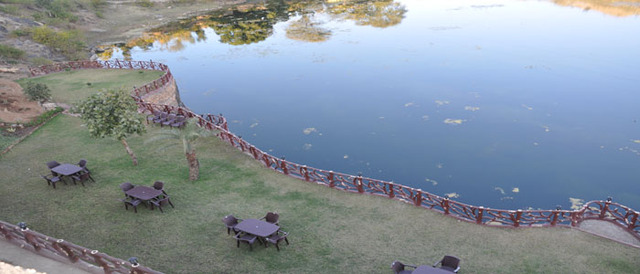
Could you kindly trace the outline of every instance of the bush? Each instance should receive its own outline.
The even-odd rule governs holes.
[[[25,51],[15,48],[11,46],[0,44],[0,58],[17,59],[21,59],[26,55]]]
[[[68,58],[74,60],[78,59],[79,52],[85,48],[84,38],[80,32],[74,30],[58,32],[46,26],[44,26],[33,28],[31,36],[34,41],[45,45],[63,54]]]
[[[55,63],[51,60],[43,57],[35,57],[30,60],[32,64],[32,65],[36,66],[49,65]]]
[[[24,91],[25,94],[30,100],[35,101],[44,101],[50,98],[51,96],[49,87],[47,85],[40,83],[27,82]]]
[[[135,4],[141,7],[152,7],[154,3],[149,0],[136,0]]]
[[[46,121],[56,114],[64,111],[65,110],[61,107],[55,107],[57,108],[48,111],[42,114],[33,120],[25,124],[25,126],[35,126],[40,124]]]

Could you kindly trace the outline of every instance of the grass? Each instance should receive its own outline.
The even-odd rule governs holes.
[[[0,219],[13,223],[24,221],[34,230],[121,258],[138,257],[142,264],[167,273],[221,273],[238,272],[261,273],[344,273],[390,273],[390,264],[394,259],[413,264],[432,264],[447,253],[462,257],[462,273],[622,273],[637,271],[640,266],[640,253],[636,249],[571,229],[556,228],[498,229],[461,222],[434,212],[386,198],[348,193],[290,178],[263,168],[260,163],[215,138],[207,138],[198,144],[198,155],[201,166],[201,179],[194,182],[188,181],[188,168],[181,146],[175,146],[163,151],[157,150],[171,140],[144,144],[144,140],[161,129],[151,126],[147,135],[131,137],[128,141],[141,163],[134,167],[120,142],[112,139],[92,139],[79,118],[60,114],[0,159]],[[245,246],[238,247],[220,220],[224,215],[233,214],[241,218],[260,218],[268,211],[279,211],[282,229],[289,232],[291,245],[282,245],[281,251],[256,245],[252,252]],[[123,195],[118,185],[126,180],[136,184],[150,185],[157,180],[163,180],[176,208],[168,208],[164,214],[140,207],[138,213],[127,211],[119,200]],[[48,172],[45,163],[51,160],[74,163],[81,158],[87,159],[96,182],[85,186],[59,184],[55,191],[38,176]],[[52,88],[54,96],[59,90]]]
[[[30,81],[37,83],[43,83],[56,92],[52,92],[53,101],[62,103],[73,104],[85,99],[92,94],[101,89],[118,88],[122,87],[130,90],[134,86],[141,86],[158,78],[164,73],[160,71],[148,71],[120,70],[114,69],[112,70],[99,70],[99,74],[94,70],[78,70],[58,73],[40,77],[32,78],[24,78],[17,81],[21,86],[25,87],[26,83]]]

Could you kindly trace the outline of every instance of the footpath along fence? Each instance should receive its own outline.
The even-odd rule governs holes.
[[[150,274],[161,273],[139,265],[133,257],[130,261],[126,261],[116,258],[110,256],[97,250],[91,250],[66,241],[62,239],[53,238],[31,230],[23,222],[19,226],[0,221],[0,233],[6,240],[23,248],[46,257],[63,262],[71,263],[77,267],[92,273],[123,273]]]
[[[556,226],[577,227],[582,221],[593,219],[608,221],[628,231],[636,238],[640,240],[640,227],[639,212],[626,206],[614,202],[609,198],[605,201],[589,201],[578,210],[563,210],[559,208],[551,210],[508,210],[487,208],[465,204],[418,189],[391,182],[309,167],[272,156],[237,136],[228,130],[226,119],[220,115],[199,115],[184,107],[152,104],[144,101],[144,96],[162,87],[173,79],[167,65],[147,61],[87,61],[58,64],[31,69],[32,75],[40,75],[68,69],[102,68],[144,69],[162,70],[166,72],[162,77],[142,87],[135,88],[131,93],[141,110],[150,113],[154,111],[162,111],[179,114],[198,119],[198,124],[206,129],[219,131],[218,135],[221,139],[257,160],[262,162],[266,167],[292,177],[307,181],[350,192],[386,197],[437,211],[460,220],[489,226],[508,227],[551,227]]]

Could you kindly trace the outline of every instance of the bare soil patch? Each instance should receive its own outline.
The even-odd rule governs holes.
[[[7,123],[25,123],[30,121],[45,111],[37,102],[29,101],[23,93],[21,86],[13,81],[6,79],[0,79],[0,121]]]

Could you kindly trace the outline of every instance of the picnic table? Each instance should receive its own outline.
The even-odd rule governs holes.
[[[256,219],[246,219],[237,224],[234,228],[237,230],[263,238],[265,238],[277,232],[280,228],[279,226],[263,221]]]
[[[162,195],[163,194],[162,190],[158,190],[152,187],[146,186],[135,186],[135,187],[125,192],[128,196],[144,201],[148,201],[156,198]]]
[[[83,168],[77,165],[71,164],[61,164],[51,169],[51,171],[64,176],[69,176],[77,173],[83,170]]]

